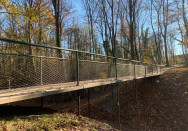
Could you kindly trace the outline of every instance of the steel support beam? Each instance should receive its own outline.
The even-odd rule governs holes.
[[[115,115],[114,106],[115,108],[114,101],[114,85],[112,85],[112,95],[111,93],[112,97],[112,115],[114,119],[113,120],[113,125],[115,128]]]
[[[135,78],[134,81],[135,92],[136,100],[136,104],[137,118],[137,125],[138,131],[140,130],[140,125],[139,118],[139,114],[138,101],[138,93],[137,82]]]
[[[121,118],[120,105],[120,97],[119,88],[119,84],[117,82],[117,98],[118,112],[118,118],[119,126],[119,130],[121,130]]]
[[[91,94],[90,90],[92,89],[88,88],[88,117],[92,116],[90,114],[90,92]]]
[[[138,91],[137,87],[136,74],[136,69],[135,65],[136,67],[135,62],[133,62],[134,67],[134,71],[133,69],[134,73],[133,71],[134,77],[133,78],[135,90],[136,101],[136,105],[137,117],[137,125],[138,131],[140,130],[139,117],[138,103]]]
[[[78,116],[80,116],[80,90],[77,91],[78,99]]]

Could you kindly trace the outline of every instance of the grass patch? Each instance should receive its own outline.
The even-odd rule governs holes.
[[[0,130],[5,131],[17,130],[38,131],[52,131],[56,130],[67,129],[67,128],[71,130],[72,129],[86,130],[90,129],[88,130],[96,131],[96,127],[97,123],[92,120],[88,120],[87,118],[82,117],[81,119],[77,116],[73,114],[59,114],[55,113],[57,114],[48,114],[38,115],[34,115],[23,117],[19,117],[15,116],[12,120],[1,120],[0,123]],[[106,126],[106,125],[102,123],[103,124],[99,124],[100,126],[102,125]]]

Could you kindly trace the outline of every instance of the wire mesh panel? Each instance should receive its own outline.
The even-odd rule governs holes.
[[[131,76],[132,77],[134,73],[132,62],[126,59],[121,59],[119,58],[115,61],[117,61],[117,77],[120,78],[130,77]]]
[[[110,78],[115,78],[115,64],[110,62],[106,63],[102,63],[102,62],[98,65],[100,65],[100,73],[101,71],[100,76],[101,79]]]
[[[147,65],[145,65],[145,75],[148,76],[149,74],[150,73]]]
[[[140,77],[145,76],[145,67],[142,65],[135,65],[135,73],[137,77]]]
[[[161,66],[161,72],[164,72],[165,70],[165,66]]]
[[[1,70],[0,77],[0,88],[5,88],[10,86],[10,82],[11,78],[10,79],[11,73],[10,75],[11,71],[10,73],[11,65],[11,56],[9,56],[1,54],[0,57],[0,72]]]
[[[110,62],[110,61],[109,59],[106,63],[107,59],[95,59],[93,60],[79,60],[79,74],[80,80],[89,80],[102,79],[111,78],[115,78],[115,68],[114,63]]]
[[[157,65],[153,65],[149,64],[144,66],[140,61],[131,60],[98,54],[69,49],[65,49],[57,47],[53,47],[48,45],[40,45],[28,43],[25,42],[6,39],[1,38],[0,47],[0,89],[5,88],[30,87],[29,86],[52,84],[62,83],[76,81],[78,86],[79,81],[103,79],[111,78],[112,79],[119,79],[124,77],[145,76],[145,74],[150,75],[157,74],[163,68]]]
[[[157,66],[155,65],[153,65],[153,74],[158,74]]]
[[[43,84],[48,84],[63,83],[71,81],[74,81],[75,79],[75,62],[74,60],[62,59],[55,59],[43,58],[42,61],[42,78]]]
[[[153,73],[153,66],[150,64],[149,64],[147,69],[148,71],[148,75],[152,75]]]
[[[31,57],[12,55],[1,55],[1,57],[2,63],[0,68],[1,72],[1,80],[0,87],[3,88],[7,87],[9,88],[24,87],[36,85],[40,84],[40,58],[35,57]]]
[[[18,56],[12,56],[12,64],[11,62],[12,67],[10,71],[11,73],[11,87],[24,87],[38,85],[40,84],[40,72],[41,74],[40,67],[40,58],[36,57]]]
[[[118,71],[117,75],[118,73],[118,77],[124,77],[129,76],[133,76],[133,65],[131,64],[123,64],[117,63],[117,70],[118,68],[117,73]]]
[[[73,53],[62,51],[55,49],[39,47],[25,45],[21,45],[13,43],[6,42],[2,42],[1,44],[0,53],[0,89],[9,88],[26,87],[47,84],[51,84],[67,82],[74,81],[76,80],[75,72],[76,68],[75,59],[75,54]]]

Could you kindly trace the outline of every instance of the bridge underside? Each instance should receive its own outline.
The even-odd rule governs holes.
[[[63,83],[46,85],[36,86],[28,87],[24,88],[20,88],[10,89],[0,90],[0,104],[5,104],[25,100],[47,96],[61,93],[68,92],[85,89],[95,87],[104,85],[108,85],[116,83],[129,81],[133,80],[133,76],[129,76],[125,77],[119,77],[118,80],[113,79],[115,78],[102,79],[94,80],[80,81],[80,85],[78,86],[76,86],[76,82]],[[146,78],[149,77],[159,76],[160,74],[155,73],[152,75],[147,75]],[[137,76],[136,79],[141,79],[145,78],[145,76]]]

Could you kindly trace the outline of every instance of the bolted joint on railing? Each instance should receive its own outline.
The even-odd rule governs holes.
[[[76,74],[77,78],[76,76],[77,80],[77,86],[79,86],[79,53],[80,52],[76,51]]]

